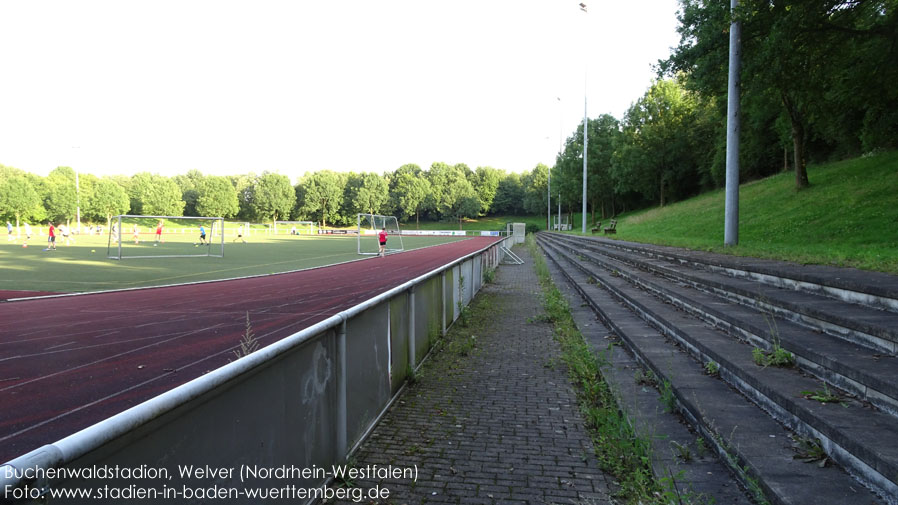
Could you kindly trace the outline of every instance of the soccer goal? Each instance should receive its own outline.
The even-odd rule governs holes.
[[[275,235],[313,235],[317,234],[317,223],[310,221],[275,221],[274,232]]]
[[[119,215],[112,218],[108,233],[107,258],[121,260],[127,258],[223,257],[224,249],[224,220],[220,217],[193,217],[130,215]],[[206,237],[201,237],[203,231]]]
[[[377,236],[381,230],[385,229],[388,235],[387,246],[385,249],[386,254],[404,251],[402,237],[396,216],[386,216],[371,214],[358,214],[357,219],[357,246],[358,254],[363,255],[375,255],[379,254],[379,242]]]

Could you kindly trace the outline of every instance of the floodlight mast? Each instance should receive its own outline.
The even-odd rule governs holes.
[[[584,55],[584,110],[583,133],[584,140],[583,149],[583,175],[582,198],[582,232],[585,236],[586,232],[587,190],[587,156],[588,136],[587,129],[588,123],[587,90],[588,58]],[[579,5],[582,12],[587,13],[587,5],[581,2]],[[584,54],[585,52],[585,43],[584,45]]]
[[[740,109],[740,92],[741,86],[740,77],[741,55],[741,24],[734,15],[730,26],[727,118],[726,155],[725,208],[725,246],[738,246],[739,181],[739,175]],[[731,14],[735,14],[739,4],[739,0],[731,0]]]

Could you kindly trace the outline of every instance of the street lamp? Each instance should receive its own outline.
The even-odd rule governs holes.
[[[587,196],[587,149],[588,143],[587,124],[588,126],[587,91],[588,57],[584,56],[584,110],[583,133],[584,140],[583,151],[583,175],[582,198],[582,233],[586,235],[586,218]],[[587,5],[581,2],[579,5],[582,12],[587,13]],[[585,43],[584,45],[584,53],[585,52]]]

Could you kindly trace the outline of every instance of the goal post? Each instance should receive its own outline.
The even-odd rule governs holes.
[[[218,217],[163,216],[140,215],[120,215],[112,217],[108,231],[107,258],[116,260],[146,258],[209,257],[223,257],[224,249],[224,218]],[[201,238],[201,231],[205,233],[205,238]],[[161,225],[161,234],[157,232]]]
[[[275,221],[274,232],[275,235],[313,235],[317,234],[317,223],[312,221]]]
[[[396,216],[387,216],[372,214],[357,214],[357,252],[361,255],[375,255],[379,254],[379,242],[377,236],[380,231],[385,229],[388,235],[387,246],[385,249],[386,254],[404,251],[402,237]]]

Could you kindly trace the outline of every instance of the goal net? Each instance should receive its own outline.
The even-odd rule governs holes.
[[[386,216],[371,214],[358,214],[357,219],[357,250],[359,255],[375,255],[379,254],[379,244],[378,235],[380,231],[385,229],[388,235],[387,245],[385,249],[386,254],[404,251],[398,220],[395,216]]]
[[[223,257],[224,247],[224,222],[222,217],[192,217],[129,215],[120,215],[112,218],[108,232],[107,259],[142,258],[209,257]]]
[[[274,232],[275,235],[313,235],[317,234],[317,223],[310,221],[275,221]]]

